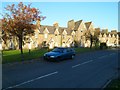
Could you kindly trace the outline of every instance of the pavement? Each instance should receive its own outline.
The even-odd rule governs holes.
[[[33,60],[29,62],[18,63],[10,64],[6,64],[2,65],[2,86],[3,90],[6,90],[12,88],[104,88],[107,82],[112,79],[118,77],[118,62],[119,58],[118,53],[119,55],[120,51],[115,49],[113,50],[103,50],[78,54],[76,56],[73,60],[71,59],[66,60],[59,62],[50,62],[46,61],[41,58],[36,60]]]

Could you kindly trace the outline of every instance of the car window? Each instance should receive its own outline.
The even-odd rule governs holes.
[[[69,48],[68,47],[67,52],[71,52],[72,50],[73,49]]]
[[[55,52],[63,52],[63,49],[61,48],[55,48],[55,49],[51,51]]]

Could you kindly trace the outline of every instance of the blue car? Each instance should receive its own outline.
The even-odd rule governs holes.
[[[51,51],[44,54],[44,58],[45,60],[56,61],[67,59],[73,59],[75,56],[75,50],[72,48],[60,47],[58,47],[56,48]]]

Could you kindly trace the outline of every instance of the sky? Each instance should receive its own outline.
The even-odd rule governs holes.
[[[24,4],[27,4],[32,3],[32,7],[38,8],[42,13],[43,16],[46,16],[46,19],[42,21],[41,22],[42,25],[53,25],[54,22],[58,22],[60,27],[67,27],[67,22],[70,20],[74,19],[74,21],[83,20],[83,22],[87,22],[92,21],[95,28],[100,27],[102,29],[106,29],[106,27],[109,31],[117,29],[118,31],[118,2],[28,2],[30,3],[24,2]],[[2,14],[3,13],[6,11],[3,8],[7,6],[6,5],[16,4],[19,2],[14,2],[15,1],[11,2],[2,2]]]

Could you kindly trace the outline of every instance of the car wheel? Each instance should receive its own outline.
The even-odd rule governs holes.
[[[74,59],[75,55],[73,55],[72,54],[71,59]]]

